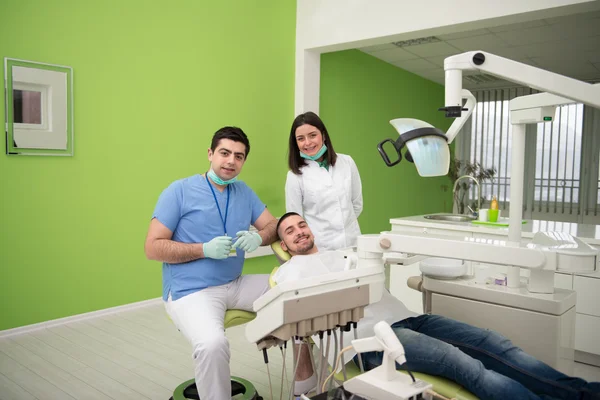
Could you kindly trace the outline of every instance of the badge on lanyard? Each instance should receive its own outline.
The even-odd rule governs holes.
[[[228,209],[230,197],[230,188],[227,184],[227,197],[224,217],[219,204],[214,189],[211,184],[208,177],[205,177],[211,191],[217,207],[221,221],[222,221],[223,225],[224,236],[228,236],[226,224],[228,215]],[[230,251],[229,256],[233,257],[237,256],[237,251],[233,247]]]
[[[230,198],[230,194],[229,185],[227,185],[227,198],[225,211],[225,215],[223,218],[223,214],[220,207],[214,190],[211,183],[210,182],[208,177],[206,177],[206,180],[210,188],[217,207],[219,214],[221,220],[223,224],[223,227],[224,235],[227,236],[227,230],[226,225],[228,214],[228,207]]]

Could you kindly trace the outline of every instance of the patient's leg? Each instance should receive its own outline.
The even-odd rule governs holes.
[[[409,328],[426,335],[456,346],[465,353],[476,359],[481,361],[486,368],[495,371],[520,383],[535,393],[546,394],[553,397],[563,398],[600,399],[600,383],[589,383],[582,379],[568,376],[556,370],[526,353],[502,335],[490,330],[478,328],[446,317],[431,315],[425,315],[403,321],[398,326]]]
[[[413,331],[409,329],[392,326],[394,330],[404,347],[407,361],[402,367],[407,370],[441,376],[457,382],[481,399],[501,400],[512,399],[540,399],[540,397],[533,393],[520,383],[510,378],[485,368],[481,362],[464,353],[456,347],[444,342]],[[382,352],[371,352],[362,354],[366,370],[381,364]]]

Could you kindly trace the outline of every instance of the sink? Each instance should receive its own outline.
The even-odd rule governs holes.
[[[467,215],[453,214],[434,214],[432,215],[425,215],[424,218],[434,220],[438,220],[456,222],[468,222],[472,221],[476,219],[476,217],[471,216]]]

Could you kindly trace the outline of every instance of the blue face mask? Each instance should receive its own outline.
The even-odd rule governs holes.
[[[217,175],[211,168],[207,173],[207,175],[215,184],[222,185],[227,185],[232,183],[236,181],[237,180],[237,176],[231,179],[227,180],[223,180],[219,177]]]
[[[327,147],[324,143],[321,148],[314,156],[310,156],[300,151],[300,156],[305,159],[308,159],[314,161],[318,160],[327,150]]]

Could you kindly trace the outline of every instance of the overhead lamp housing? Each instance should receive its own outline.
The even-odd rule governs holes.
[[[390,124],[396,129],[400,136],[397,140],[387,139],[379,143],[377,147],[380,154],[387,166],[393,166],[399,163],[402,159],[401,150],[406,146],[405,158],[410,162],[414,163],[420,176],[427,177],[440,176],[447,175],[449,169],[450,159],[450,154],[448,138],[444,132],[421,120],[404,118],[390,120]],[[385,151],[383,147],[385,143],[391,143],[395,150],[396,156],[391,159]]]

